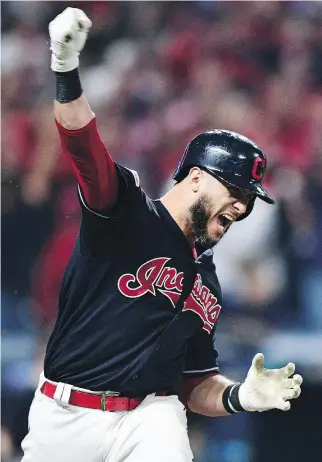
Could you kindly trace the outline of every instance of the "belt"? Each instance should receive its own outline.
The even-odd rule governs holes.
[[[70,397],[68,403],[69,404],[76,406],[113,412],[118,411],[129,411],[135,409],[143,401],[145,397],[139,398],[131,398],[120,396],[115,397],[108,396],[104,393],[96,394],[75,390],[71,390]],[[56,385],[46,381],[39,390],[47,397],[54,399],[54,395],[57,387]],[[166,396],[167,392],[160,392],[155,395],[162,396]]]

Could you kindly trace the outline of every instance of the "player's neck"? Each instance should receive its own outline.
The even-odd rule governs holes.
[[[189,205],[183,203],[182,197],[173,190],[175,189],[171,189],[170,191],[163,196],[160,200],[163,205],[167,210],[182,231],[186,237],[191,247],[194,247],[194,238],[189,231],[188,221],[189,215]]]

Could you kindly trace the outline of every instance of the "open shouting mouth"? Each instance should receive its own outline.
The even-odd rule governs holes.
[[[223,232],[226,232],[230,225],[234,222],[235,218],[236,217],[232,217],[230,214],[226,213],[222,213],[217,217],[217,221],[219,226]]]

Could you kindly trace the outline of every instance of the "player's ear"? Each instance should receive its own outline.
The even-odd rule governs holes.
[[[191,168],[188,174],[188,181],[191,188],[194,193],[198,192],[200,188],[202,176],[202,170],[198,167],[194,167],[192,168]]]

